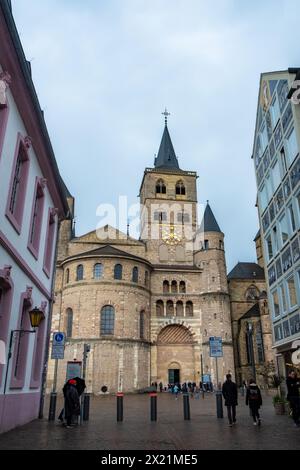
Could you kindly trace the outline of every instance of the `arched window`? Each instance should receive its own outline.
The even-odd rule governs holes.
[[[70,281],[70,270],[68,269],[67,268],[65,277],[66,283],[67,285]]]
[[[117,264],[116,266],[115,264],[114,273],[114,279],[117,280],[122,280],[123,268],[121,264]]]
[[[138,283],[138,278],[139,272],[137,267],[134,267],[132,273],[132,282],[137,283]]]
[[[186,316],[191,316],[189,317],[193,316],[193,303],[190,301],[189,300],[186,304]]]
[[[259,293],[258,289],[254,286],[250,286],[247,290],[245,296],[247,301],[254,301],[259,299]]]
[[[170,292],[170,288],[169,281],[165,280],[163,283],[163,293],[168,293]]]
[[[143,312],[140,312],[140,339],[145,339],[145,311],[141,311]]]
[[[66,312],[66,334],[67,338],[72,338],[73,328],[73,312],[71,308],[68,308]]]
[[[182,301],[178,301],[176,304],[176,316],[179,317],[183,317],[184,315],[184,310],[183,303]]]
[[[101,317],[100,334],[103,335],[113,335],[114,333],[115,313],[115,309],[111,306],[104,306],[101,311]]]
[[[101,279],[103,276],[104,269],[103,264],[99,263],[97,263],[96,265],[95,263],[94,270],[94,279]]]
[[[172,281],[171,286],[171,292],[173,293],[177,293],[178,291],[177,281]]]
[[[83,265],[78,265],[77,268],[77,275],[76,280],[79,281],[83,280],[84,274],[84,269]]]
[[[183,281],[181,281],[179,285],[179,292],[182,293],[186,293],[186,283]]]
[[[167,303],[167,316],[174,316],[174,306],[173,301],[170,301],[170,299]]]
[[[156,194],[166,194],[166,186],[163,180],[161,179],[157,181],[156,186]]]
[[[160,317],[164,316],[164,304],[162,300],[158,300],[156,303],[156,316]]]
[[[149,283],[149,275],[148,271],[145,271],[145,286],[148,287]]]
[[[186,195],[186,191],[183,181],[178,181],[176,185],[176,195]]]

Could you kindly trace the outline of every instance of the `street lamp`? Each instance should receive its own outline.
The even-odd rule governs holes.
[[[256,376],[255,359],[253,345],[253,324],[250,322],[248,322],[247,325],[248,346],[249,354],[250,357],[249,357],[252,367],[253,378],[256,382]]]
[[[9,367],[9,363],[12,355],[12,347],[14,335],[17,333],[20,333],[20,335],[27,333],[27,334],[36,333],[36,328],[38,328],[39,327],[41,323],[45,318],[44,312],[36,307],[35,308],[31,310],[28,312],[29,314],[31,326],[34,330],[26,330],[22,329],[16,330],[11,330],[9,346],[8,357],[6,371],[3,396],[6,392]]]

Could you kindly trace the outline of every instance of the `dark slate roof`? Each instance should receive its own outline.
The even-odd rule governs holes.
[[[147,260],[137,256],[121,250],[117,249],[110,245],[105,245],[105,246],[89,251],[74,255],[68,258],[68,260],[74,258],[81,258],[95,256],[95,257],[100,256],[101,256],[124,257],[129,258],[145,263],[150,264]]]
[[[209,204],[207,204],[202,221],[200,227],[200,232],[217,232],[221,233],[221,230],[219,226],[211,209]]]
[[[164,132],[162,138],[158,155],[155,161],[155,168],[166,168],[179,169],[179,165],[170,136],[167,125],[165,125]]]
[[[259,304],[257,303],[253,305],[240,319],[248,319],[254,317],[260,317],[260,313]]]
[[[263,268],[261,267],[256,263],[251,263],[239,262],[228,275],[227,277],[229,280],[232,279],[265,279],[265,276]]]

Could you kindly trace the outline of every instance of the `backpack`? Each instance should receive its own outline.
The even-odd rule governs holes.
[[[249,391],[249,400],[253,400],[254,401],[259,400],[259,391],[256,387],[256,389],[250,388]]]

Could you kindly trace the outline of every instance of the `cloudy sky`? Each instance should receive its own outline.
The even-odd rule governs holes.
[[[181,168],[198,172],[198,198],[202,204],[208,199],[221,228],[225,233],[228,271],[239,261],[255,261],[255,252],[253,240],[258,228],[258,219],[255,207],[256,191],[253,164],[251,158],[260,73],[300,65],[299,0],[212,0],[13,0],[13,10],[27,59],[31,61],[34,79],[62,176],[76,200],[77,235],[93,230],[99,222],[95,209],[102,203],[118,204],[119,194],[128,196],[129,204],[137,202],[137,196],[145,167],[151,167],[159,146],[163,130],[162,112],[167,105],[170,112],[169,129]]]

